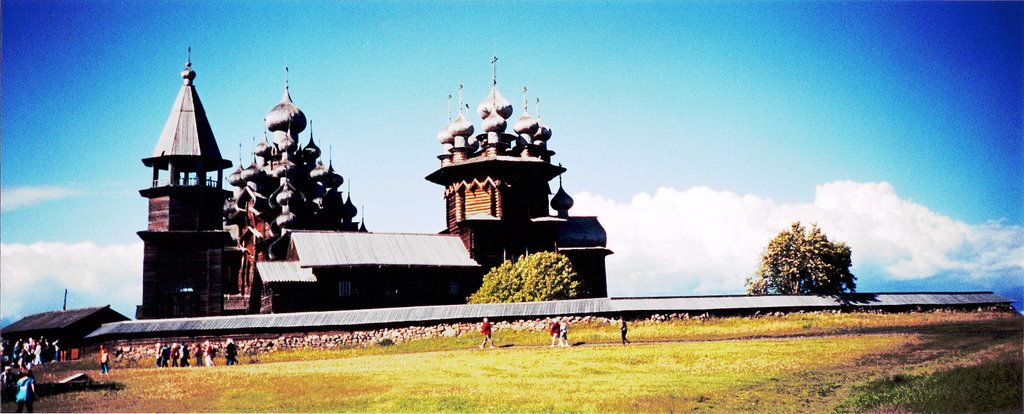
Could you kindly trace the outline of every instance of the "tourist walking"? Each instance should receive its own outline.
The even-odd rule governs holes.
[[[200,367],[204,365],[202,350],[203,349],[202,344],[194,344],[195,350],[194,352],[195,364],[196,367]]]
[[[109,352],[105,345],[101,345],[99,353],[99,359],[101,370],[101,375],[106,375],[109,371]]]
[[[230,337],[227,341],[225,353],[226,365],[230,366],[237,364],[237,346],[234,342]]]
[[[620,319],[621,320],[621,324],[620,328],[622,344],[624,346],[630,343],[631,343],[627,338],[628,331],[628,327],[626,322],[622,316]]]
[[[170,347],[170,353],[171,367],[179,367],[180,352],[178,343],[172,343]]]
[[[42,348],[42,343],[43,339],[41,336],[40,341],[35,343],[34,352],[34,360],[33,364],[38,365],[42,364],[42,357],[43,353]]]
[[[162,348],[161,343],[157,342],[154,346],[155,354],[155,366],[158,368],[162,367]]]
[[[13,374],[10,366],[4,366],[2,375],[0,375],[0,404],[8,402],[11,398],[10,397],[11,393],[10,391],[13,387],[14,381]]]
[[[17,391],[15,399],[17,406],[17,412],[20,413],[26,408],[28,413],[33,413],[33,402],[38,399],[35,387],[35,381],[31,369],[27,370],[22,370],[20,379],[18,381],[16,387]]]
[[[489,348],[494,348],[491,336],[492,334],[492,325],[485,316],[480,328],[480,331],[484,338],[480,346],[481,350],[484,346],[489,344]]]
[[[169,342],[168,344],[164,344],[161,350],[162,356],[162,367],[168,367],[170,362],[171,350]]]
[[[202,348],[203,359],[206,367],[214,367],[213,356],[213,348],[209,340],[208,340],[203,343]]]
[[[550,347],[554,347],[558,341],[560,337],[560,323],[556,320],[552,322],[549,331],[552,340],[550,346]]]
[[[181,341],[179,350],[180,354],[180,367],[190,367],[189,359],[190,355],[188,345]]]
[[[569,346],[568,335],[568,324],[564,319],[559,322],[559,345],[563,347]]]

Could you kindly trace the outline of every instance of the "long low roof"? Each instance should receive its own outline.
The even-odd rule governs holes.
[[[714,296],[635,298],[606,298],[499,304],[422,306],[414,307],[315,312],[130,321],[106,324],[86,337],[97,338],[180,336],[203,335],[258,331],[310,331],[380,325],[407,324],[479,319],[485,317],[500,319],[537,318],[554,316],[665,312],[686,312],[690,313],[719,312],[752,313],[756,311],[795,310],[818,310],[842,308],[903,308],[917,306],[980,306],[1010,304],[1011,300],[991,292],[963,292],[959,293],[861,293],[837,297],[804,295],[770,296]]]
[[[291,241],[301,267],[389,266],[434,267],[479,267],[479,264],[472,259],[461,240],[457,236],[433,234],[370,233],[354,232],[326,232],[296,231],[291,234]]]
[[[98,313],[104,313],[107,320],[128,320],[127,317],[111,309],[109,305],[104,306],[66,310],[53,311],[35,314],[27,316],[3,328],[3,332],[8,334],[22,332],[62,329],[66,328]]]

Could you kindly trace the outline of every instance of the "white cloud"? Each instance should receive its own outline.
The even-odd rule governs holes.
[[[756,269],[762,250],[776,234],[798,220],[806,224],[817,223],[831,239],[848,243],[853,251],[854,273],[862,269],[877,269],[881,275],[870,275],[893,281],[914,281],[954,272],[976,281],[995,280],[1024,273],[1024,228],[996,223],[970,225],[933,212],[924,206],[899,198],[889,183],[860,183],[843,181],[818,185],[813,203],[779,204],[770,199],[701,187],[680,190],[664,187],[652,194],[638,193],[626,204],[587,193],[576,194],[573,214],[598,216],[608,232],[609,248],[616,252],[608,258],[609,289],[612,296],[677,294],[742,293],[745,279]]]
[[[10,187],[2,189],[2,193],[0,199],[0,211],[10,211],[34,205],[39,203],[79,195],[83,193],[79,190],[72,188],[57,186],[28,186],[24,187]]]
[[[99,246],[91,242],[71,243],[0,244],[0,314],[7,322],[27,314],[61,309],[64,288],[69,289],[68,308],[99,306],[110,304],[113,308],[129,317],[134,317],[135,306],[141,302],[142,268],[143,246],[141,242],[127,245]]]

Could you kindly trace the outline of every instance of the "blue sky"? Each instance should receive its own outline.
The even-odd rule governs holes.
[[[145,228],[146,202],[136,191],[148,185],[149,173],[139,160],[151,152],[180,85],[186,47],[191,46],[197,86],[224,156],[235,162],[263,134],[262,116],[279,100],[287,64],[292,98],[314,122],[317,141],[333,148],[333,162],[349,183],[372,231],[433,232],[443,228],[442,189],[422,179],[437,167],[435,134],[446,122],[446,96],[465,84],[465,102],[474,108],[487,92],[491,75],[490,56],[498,55],[498,85],[510,102],[521,102],[521,86],[528,86],[531,115],[540,96],[542,115],[554,132],[550,145],[567,169],[565,188],[577,198],[577,212],[601,215],[616,255],[609,258],[611,294],[675,294],[738,293],[770,236],[794,220],[817,221],[829,235],[851,243],[862,290],[993,289],[1021,300],[1024,271],[1024,5],[1017,3],[904,3],[450,2],[209,2],[17,1],[3,2],[2,130],[0,242],[4,243],[2,317],[53,308],[55,292],[70,286],[75,305],[110,304],[130,316],[141,279],[141,252],[135,232]],[[79,249],[85,257],[112,257],[85,278],[36,265],[67,249]],[[732,228],[719,246],[715,230],[700,224],[713,219],[753,224]],[[649,240],[692,247],[693,251],[650,251]],[[24,290],[23,278],[47,281],[45,289]],[[80,285],[117,285],[118,296],[103,297],[107,290]],[[627,233],[641,223],[650,222],[650,232]]]

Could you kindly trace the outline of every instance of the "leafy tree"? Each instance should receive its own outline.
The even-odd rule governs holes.
[[[762,256],[760,265],[756,273],[745,281],[748,293],[754,295],[783,294],[812,294],[831,295],[855,291],[857,278],[850,272],[851,260],[851,249],[843,243],[829,241],[827,237],[814,223],[809,232],[797,221],[790,228],[779,233],[768,245]]]
[[[507,260],[500,265],[492,269],[485,275],[481,288],[469,297],[469,303],[498,303],[544,301],[576,298],[580,291],[580,282],[567,257],[554,252],[541,252],[522,257],[515,264]]]

